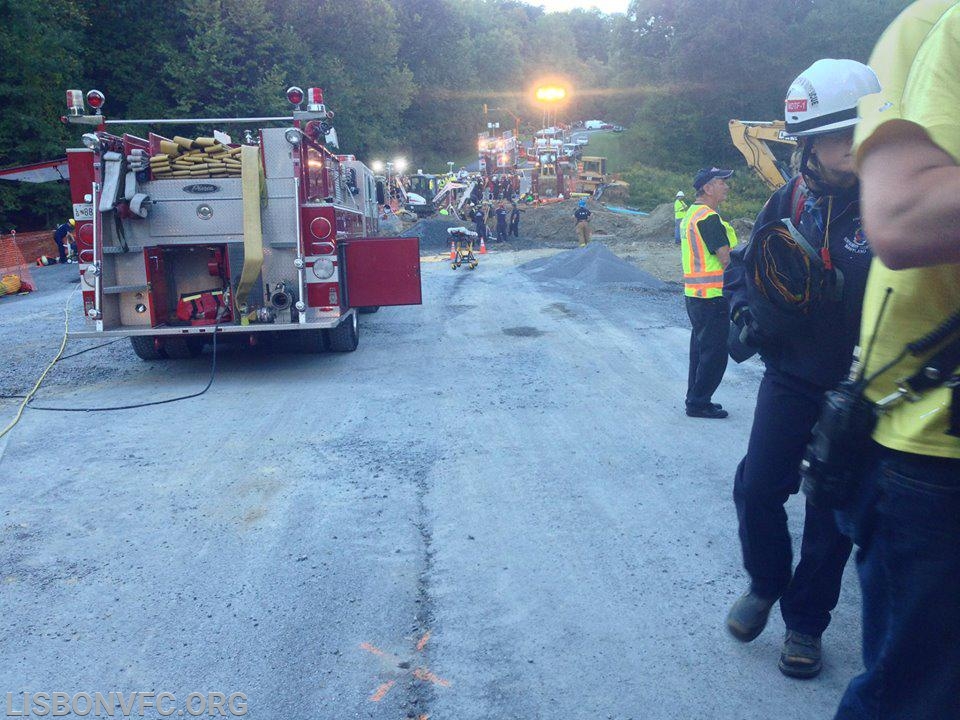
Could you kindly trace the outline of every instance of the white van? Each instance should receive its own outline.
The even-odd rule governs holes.
[[[584,128],[588,130],[594,130],[601,129],[605,123],[600,120],[589,120],[584,123]]]

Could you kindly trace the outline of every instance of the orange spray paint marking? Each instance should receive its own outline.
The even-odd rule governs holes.
[[[378,687],[374,694],[370,698],[371,702],[379,702],[386,696],[390,689],[394,686],[396,681],[391,680]]]
[[[412,671],[413,659],[404,660],[367,642],[363,642],[358,645],[360,649],[382,658],[387,663],[392,666],[388,671],[392,674],[399,674],[401,678],[406,675],[411,675],[414,679],[443,687],[449,687],[451,682],[438,676],[424,667],[415,667]],[[370,702],[379,702],[383,700],[398,680],[394,679],[380,685],[370,698]],[[427,631],[416,644],[416,652],[422,652],[431,638],[431,632]],[[418,717],[417,720],[428,720],[429,716],[425,714]]]
[[[382,650],[368,643],[364,642],[360,644],[360,648],[375,655],[380,656],[384,656],[385,654]]]
[[[427,669],[418,667],[414,670],[413,675],[416,679],[423,681],[428,682],[444,687],[449,687],[450,683],[449,681],[439,677]]]

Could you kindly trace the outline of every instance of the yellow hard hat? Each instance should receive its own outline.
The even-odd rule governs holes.
[[[68,220],[71,227],[75,227],[76,223],[75,219],[72,218]]]

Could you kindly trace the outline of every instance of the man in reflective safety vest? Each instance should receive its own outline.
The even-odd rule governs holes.
[[[699,170],[693,181],[697,196],[680,223],[681,249],[684,277],[686,309],[692,325],[686,406],[686,415],[693,417],[719,419],[727,417],[728,413],[718,404],[712,403],[712,396],[722,380],[727,364],[727,339],[729,328],[728,304],[723,295],[723,271],[729,261],[730,251],[737,243],[736,233],[730,225],[722,220],[717,210],[728,194],[727,180],[734,172],[713,167]]]

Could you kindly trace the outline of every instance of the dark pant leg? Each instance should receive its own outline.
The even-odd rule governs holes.
[[[727,339],[730,320],[728,304],[724,298],[710,298],[706,299],[685,297],[686,306],[696,340],[698,354],[695,372],[693,366],[693,338],[691,342],[691,364],[686,401],[687,407],[705,407],[710,404],[713,394],[719,386],[725,372],[728,358]]]
[[[829,510],[819,509],[807,503],[805,507],[804,527],[799,561],[793,573],[793,577],[780,602],[781,612],[787,628],[810,635],[820,636],[829,624],[832,611],[838,602],[843,572],[852,548],[852,542],[839,531],[834,513]]]
[[[813,386],[768,368],[760,384],[753,424],[746,455],[737,468],[734,484],[734,500],[737,511],[744,566],[751,578],[751,589],[760,596],[771,599],[779,598],[788,588],[792,575],[792,547],[784,505],[791,493],[797,492],[799,485],[799,467],[803,451],[819,411],[819,392]]]
[[[507,230],[506,226],[502,226],[498,225],[497,230],[497,238],[498,242],[505,242],[507,237]]]
[[[67,258],[65,250],[63,239],[58,238],[54,235],[54,239],[58,248],[58,263],[65,263]]]
[[[692,305],[690,298],[685,297],[685,302],[687,313],[691,323],[691,330],[689,348],[688,377],[687,399],[686,404],[689,405],[689,399],[692,395],[697,375],[697,371],[700,363],[700,351],[698,325],[700,321],[699,316],[696,312],[696,307]]]
[[[960,720],[960,460],[921,456],[880,448],[878,460],[866,474],[860,492],[865,508],[855,520],[855,540],[858,546],[857,563],[863,598],[863,651],[865,672],[850,682],[838,709],[836,720]]]
[[[518,224],[511,224],[510,227],[509,234],[515,236],[513,237],[518,237]]]

